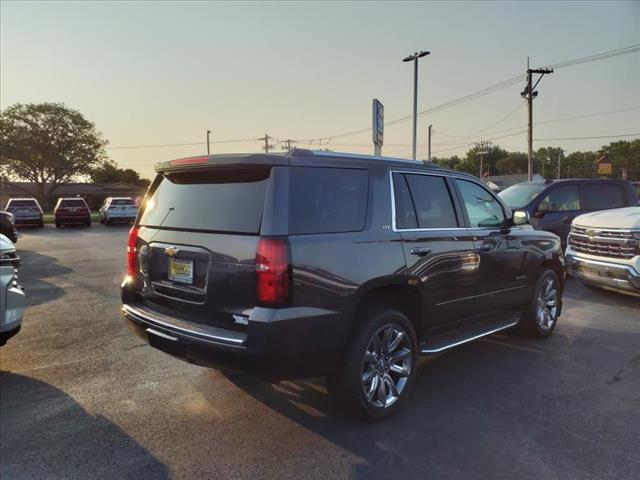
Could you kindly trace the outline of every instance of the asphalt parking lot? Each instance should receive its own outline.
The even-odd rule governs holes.
[[[545,341],[531,341],[499,334],[423,361],[412,398],[403,412],[381,424],[364,424],[346,417],[328,400],[322,380],[287,382],[277,385],[233,377],[179,361],[151,348],[130,333],[119,313],[119,286],[125,266],[126,227],[94,226],[90,228],[28,230],[17,245],[23,260],[20,276],[30,301],[21,332],[0,350],[0,476],[3,480],[41,478],[487,478],[577,479],[636,478],[640,469],[640,300],[588,289],[569,279],[564,311],[554,335]]]

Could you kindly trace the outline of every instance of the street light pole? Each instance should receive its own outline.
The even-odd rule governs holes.
[[[210,154],[210,134],[213,133],[209,130],[207,130],[207,156],[211,155]]]
[[[413,135],[412,156],[413,160],[416,160],[417,136],[417,99],[418,77],[418,59],[425,56],[431,53],[428,51],[419,51],[421,52],[416,52],[412,55],[408,56],[403,59],[403,63],[404,62],[414,61],[414,84],[413,107]]]

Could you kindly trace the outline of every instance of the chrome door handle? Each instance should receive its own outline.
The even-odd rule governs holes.
[[[410,253],[413,255],[422,256],[424,256],[431,252],[431,249],[426,247],[415,247],[410,249]]]
[[[476,247],[476,251],[483,252],[487,252],[493,249],[493,245],[488,243],[484,243],[482,244],[481,244]]]

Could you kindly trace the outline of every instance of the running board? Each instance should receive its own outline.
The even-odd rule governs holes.
[[[423,355],[435,354],[477,339],[499,332],[517,325],[518,319],[509,318],[508,321],[497,324],[493,323],[489,329],[482,330],[474,328],[462,333],[437,336],[420,344],[420,354]]]

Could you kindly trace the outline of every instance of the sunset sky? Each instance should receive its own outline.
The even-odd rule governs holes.
[[[0,101],[3,109],[16,102],[61,102],[82,112],[110,141],[108,153],[122,167],[131,167],[150,177],[154,162],[205,153],[205,131],[213,130],[213,153],[259,151],[262,144],[256,139],[267,133],[275,138],[297,140],[300,147],[371,153],[371,132],[322,140],[317,139],[370,127],[372,97],[384,102],[386,122],[411,114],[413,67],[401,61],[404,56],[421,49],[433,52],[420,63],[418,110],[428,109],[524,73],[528,55],[534,68],[640,43],[640,2],[543,2],[375,3],[303,2],[262,3],[150,2],[1,2]],[[542,80],[534,107],[535,122],[585,115],[589,117],[538,125],[533,136],[539,139],[615,135],[640,132],[640,52],[558,70]],[[419,118],[419,156],[426,156],[427,125],[434,124],[433,151],[435,155],[464,154],[471,142],[498,137],[494,142],[508,149],[526,151],[526,108],[519,94],[525,83]],[[386,127],[383,154],[404,157],[411,155],[411,124],[409,120]],[[573,150],[597,148],[613,139],[539,141],[536,146],[557,145]],[[199,143],[170,147],[152,145]]]

